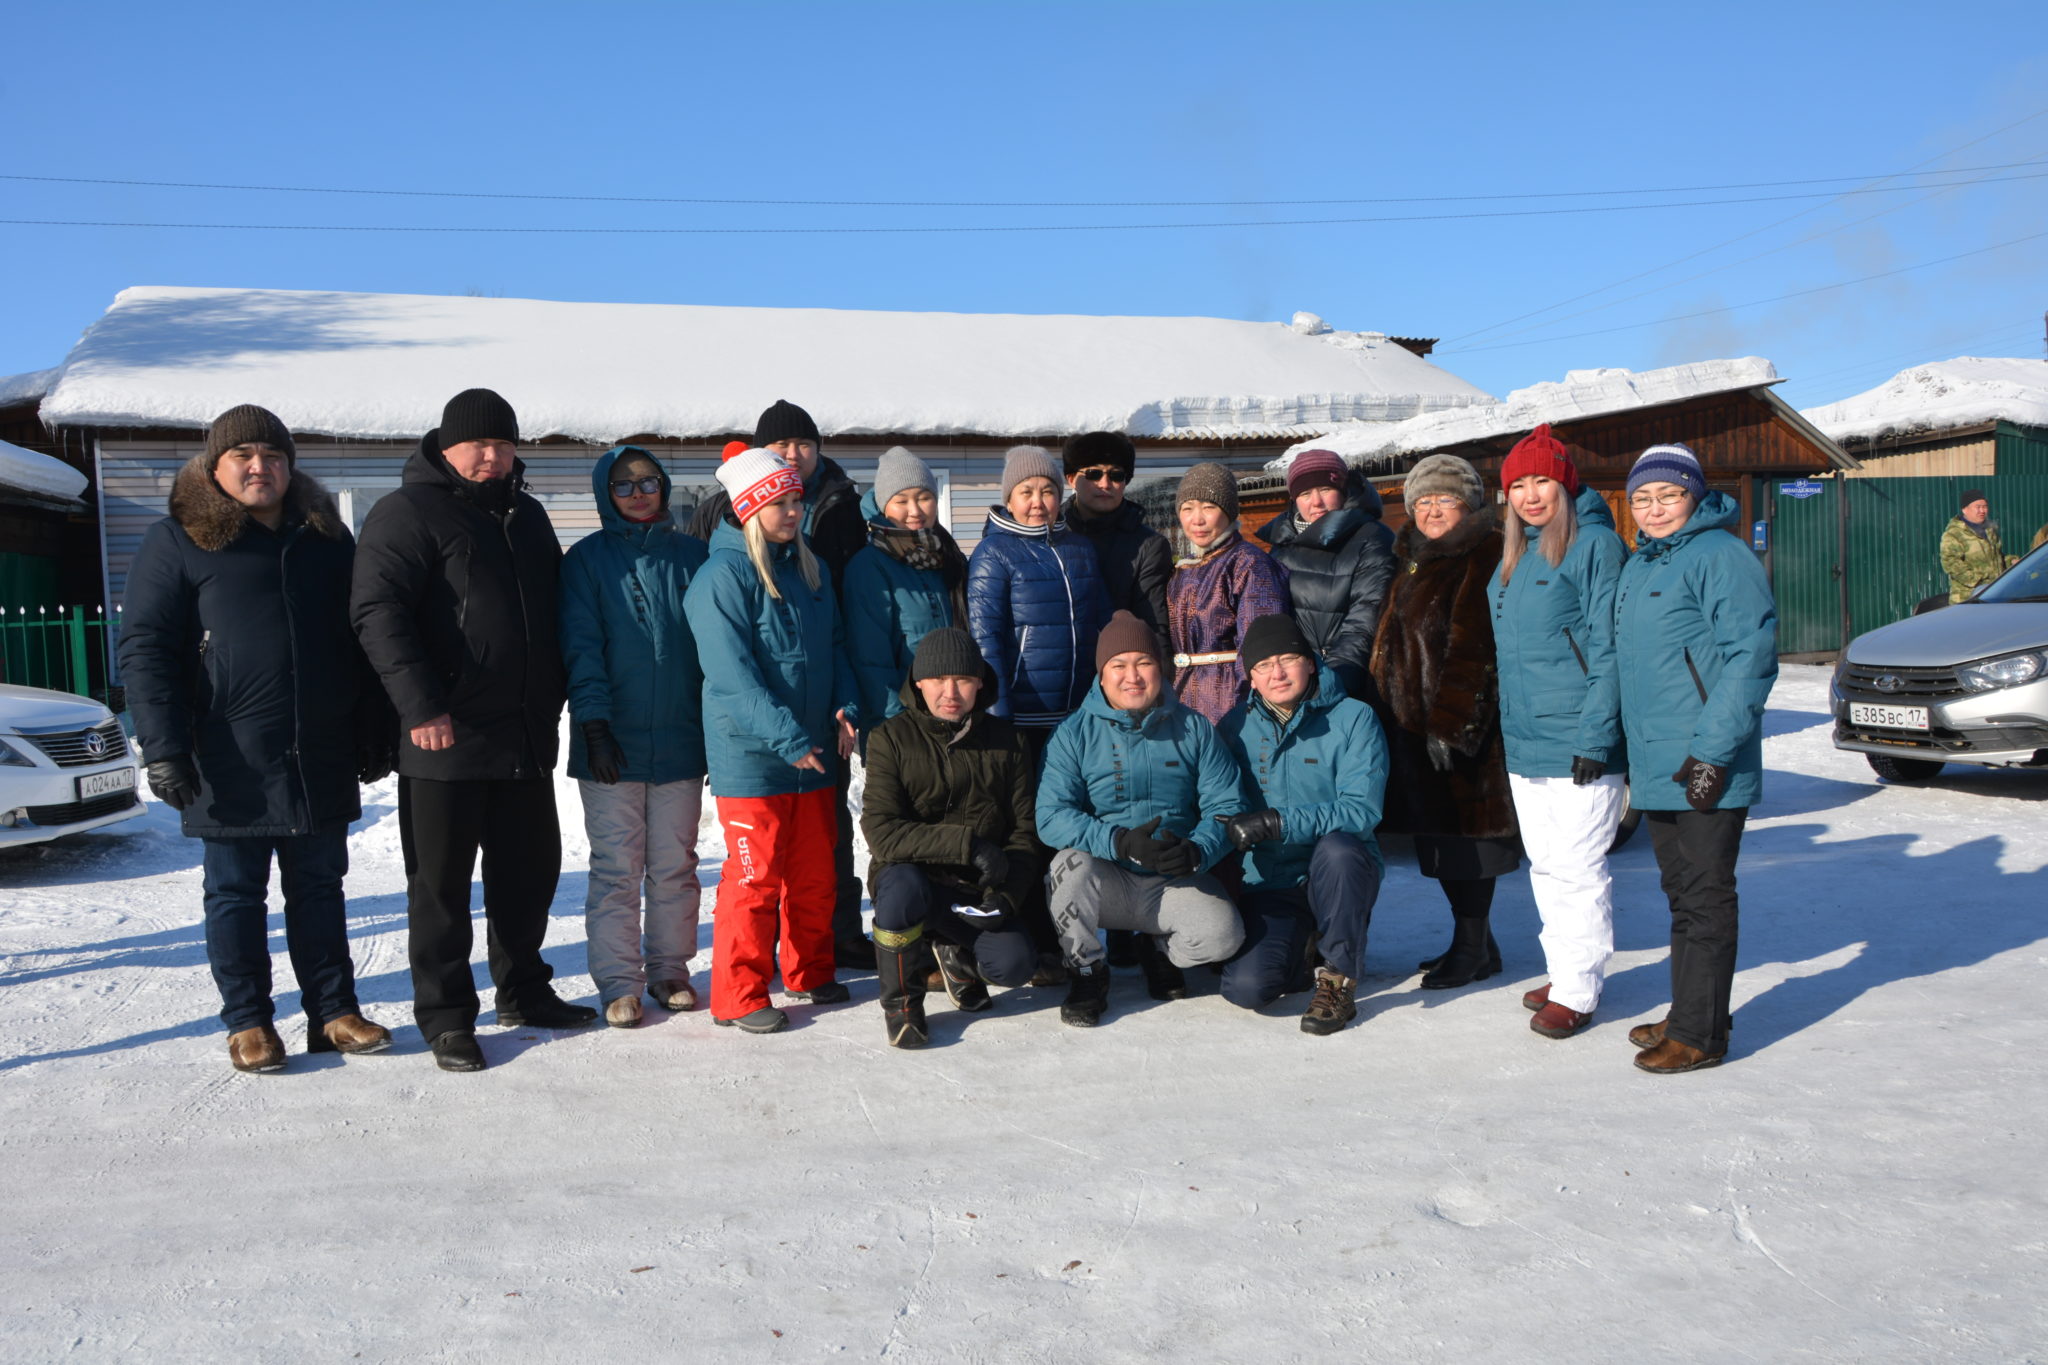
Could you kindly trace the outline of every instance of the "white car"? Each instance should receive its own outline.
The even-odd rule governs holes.
[[[138,771],[132,748],[119,722],[101,702],[67,693],[15,685],[0,685],[0,848],[44,841],[130,819],[145,813],[138,793]]]

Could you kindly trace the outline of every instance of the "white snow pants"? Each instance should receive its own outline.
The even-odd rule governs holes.
[[[579,779],[590,851],[586,911],[588,968],[604,1003],[645,990],[649,982],[686,982],[697,947],[700,891],[696,850],[704,784],[701,778],[660,784],[624,781],[609,785]]]
[[[1540,938],[1550,978],[1550,999],[1573,1010],[1590,1014],[1598,1004],[1607,965],[1613,952],[1612,887],[1607,858],[1624,806],[1624,776],[1615,773],[1576,787],[1570,777],[1526,777],[1510,774],[1510,786],[1525,851],[1529,859],[1532,891],[1543,925]]]

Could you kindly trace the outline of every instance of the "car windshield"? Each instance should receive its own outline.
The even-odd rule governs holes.
[[[2020,602],[2048,600],[2048,543],[2044,543],[2021,559],[2016,565],[1970,599],[1977,602]]]

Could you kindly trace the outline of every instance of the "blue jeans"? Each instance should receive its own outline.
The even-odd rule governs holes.
[[[1323,836],[1314,845],[1305,884],[1291,888],[1247,887],[1243,905],[1244,947],[1225,965],[1220,994],[1232,1003],[1252,1010],[1312,984],[1307,970],[1306,951],[1310,933],[1317,934],[1319,952],[1332,971],[1356,980],[1362,975],[1368,926],[1382,879],[1382,868],[1364,841],[1352,834],[1340,832]]]
[[[303,836],[208,838],[203,840],[204,914],[208,960],[223,1001],[221,1018],[231,1032],[262,1026],[274,1019],[267,897],[273,851],[276,857],[283,900],[287,950],[300,988],[309,1030],[316,1032],[330,1019],[359,1011],[348,944],[343,880],[348,866],[346,822],[336,822]]]

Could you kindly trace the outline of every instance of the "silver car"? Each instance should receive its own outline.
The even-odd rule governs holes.
[[[146,810],[139,800],[136,760],[119,721],[98,701],[66,693],[15,685],[0,685],[0,848],[44,841],[134,818]]]
[[[1936,609],[1861,635],[1845,649],[1832,681],[1835,746],[1863,753],[1881,779],[1910,783],[1928,781],[1947,763],[2013,767],[2048,767],[2048,545],[2043,545],[1965,602]]]

